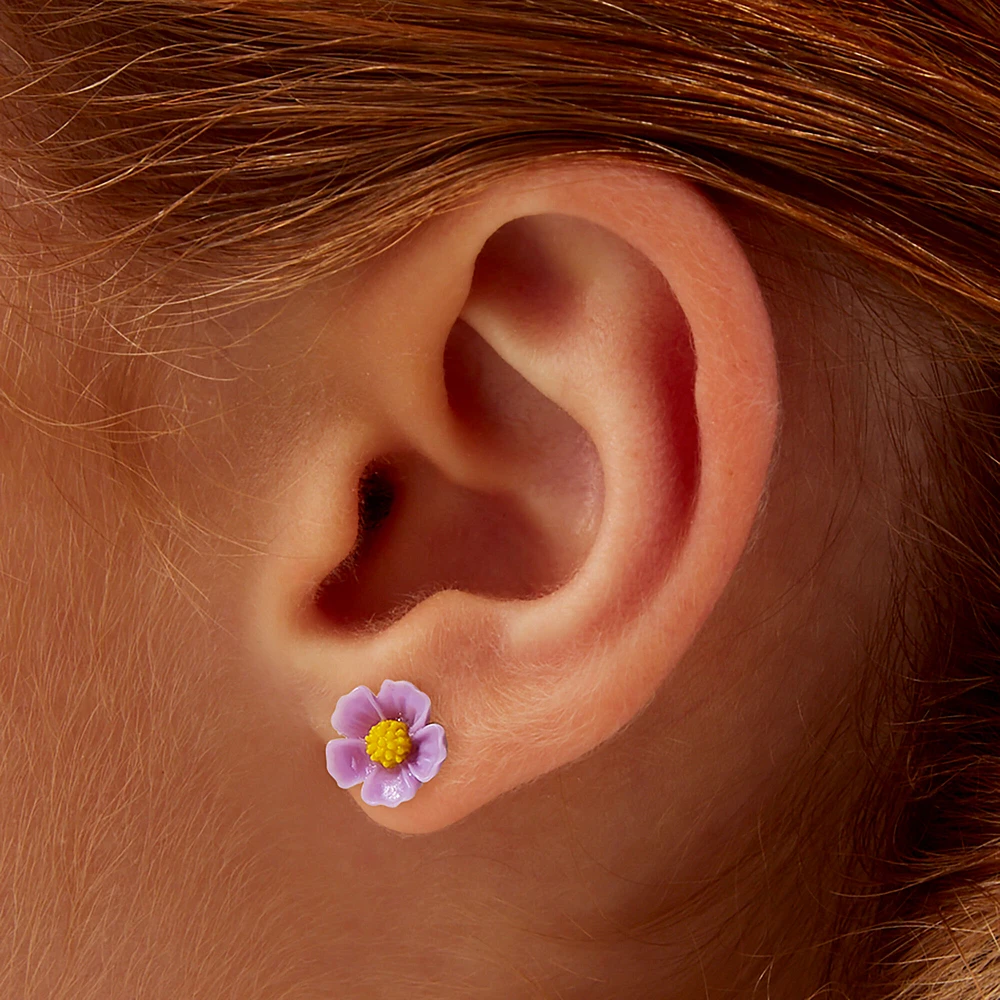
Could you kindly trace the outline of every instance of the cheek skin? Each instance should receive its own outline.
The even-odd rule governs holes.
[[[76,360],[67,353],[44,372],[45,349],[25,353],[37,363],[21,369],[20,386],[4,385],[9,400],[22,388],[49,421],[38,429],[21,415],[1,411],[0,488],[4,513],[4,543],[0,550],[0,715],[6,750],[0,755],[0,822],[0,923],[13,930],[0,941],[0,996],[21,996],[26,981],[52,1000],[102,992],[108,996],[145,995],[145,976],[166,996],[277,996],[302,978],[303,969],[288,956],[310,951],[310,929],[288,916],[320,909],[302,901],[311,891],[300,875],[307,869],[283,822],[295,805],[276,772],[308,771],[307,749],[287,737],[297,729],[271,693],[257,688],[232,627],[230,607],[241,565],[211,550],[225,545],[190,527],[185,536],[163,530],[168,516],[154,517],[157,491],[143,489],[150,470],[124,421],[101,434],[73,427],[62,404],[62,385],[87,383],[81,366],[60,382]],[[165,482],[198,498],[198,476]],[[134,389],[147,411],[169,416],[168,409]],[[82,424],[94,416],[83,399],[72,414]],[[128,455],[139,474],[127,474],[120,463]],[[109,942],[130,942],[122,951],[109,951]],[[216,454],[213,469],[227,466]],[[50,950],[40,962],[40,942]]]
[[[105,987],[104,996],[142,995],[142,975],[157,984],[156,996],[277,996],[303,977],[301,963],[288,957],[320,951],[347,962],[307,918],[335,904],[338,885],[354,896],[350,870],[325,872],[314,882],[302,874],[317,869],[292,831],[304,821],[300,787],[288,790],[288,774],[309,774],[308,747],[295,744],[296,725],[272,693],[255,688],[245,655],[226,626],[224,592],[195,593],[199,584],[225,578],[225,566],[159,538],[154,546],[138,517],[116,514],[109,472],[92,461],[87,476],[71,473],[79,453],[50,445],[36,475],[4,476],[5,499],[10,502],[0,588],[6,618],[0,657],[20,669],[3,672],[0,689],[7,752],[0,756],[0,798],[17,806],[0,816],[0,845],[16,847],[17,864],[5,864],[0,875],[0,917],[17,931],[0,944],[1,969],[39,977],[37,995],[63,1000]],[[107,484],[103,501],[82,496],[94,481]],[[351,838],[334,824],[324,834],[343,843]],[[46,962],[39,966],[37,941],[52,945]],[[20,994],[0,973],[1,996]],[[117,958],[108,951],[108,942],[127,942]],[[359,870],[371,870],[362,845]],[[67,512],[67,499],[88,517]],[[58,559],[39,559],[38,552],[58,553]]]

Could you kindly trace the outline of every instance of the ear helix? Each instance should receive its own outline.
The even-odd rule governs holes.
[[[348,789],[360,783],[362,800],[368,805],[394,808],[414,797],[420,786],[435,777],[447,755],[445,729],[439,723],[429,723],[431,704],[429,696],[408,681],[396,681],[385,679],[376,696],[366,685],[360,685],[339,699],[331,718],[331,725],[346,738],[330,740],[326,746],[327,770],[341,788]]]

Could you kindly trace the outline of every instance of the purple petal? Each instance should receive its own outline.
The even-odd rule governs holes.
[[[413,798],[421,784],[411,774],[407,763],[390,768],[385,768],[376,763],[375,770],[366,777],[362,786],[361,795],[362,800],[369,805],[394,807]]]
[[[438,772],[442,763],[448,754],[444,728],[435,722],[424,727],[412,741],[412,752],[406,763],[415,779],[421,782],[430,781]]]
[[[430,697],[408,681],[394,681],[386,679],[382,684],[377,696],[378,705],[386,719],[401,719],[407,723],[411,735],[425,726],[430,712]]]
[[[337,739],[329,741],[326,745],[327,770],[341,788],[350,788],[364,780],[373,768],[382,769],[380,765],[369,757],[366,751],[364,739]]]
[[[345,736],[354,738],[366,736],[372,726],[386,717],[380,714],[379,705],[370,689],[364,685],[360,685],[340,698],[337,703],[331,718],[332,727]]]

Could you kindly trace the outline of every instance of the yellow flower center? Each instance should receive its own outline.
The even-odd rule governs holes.
[[[379,722],[372,726],[366,737],[366,750],[370,758],[386,768],[394,767],[406,760],[411,751],[411,741],[407,724],[399,720],[390,719]]]

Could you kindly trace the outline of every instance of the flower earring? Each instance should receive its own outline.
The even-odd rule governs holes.
[[[413,798],[421,784],[430,781],[438,772],[448,752],[444,728],[438,723],[429,723],[430,698],[410,682],[387,680],[382,683],[377,696],[366,685],[360,685],[339,699],[331,718],[331,725],[346,738],[330,740],[326,746],[327,770],[341,788],[350,788],[362,782],[361,796],[366,805],[395,807]]]

